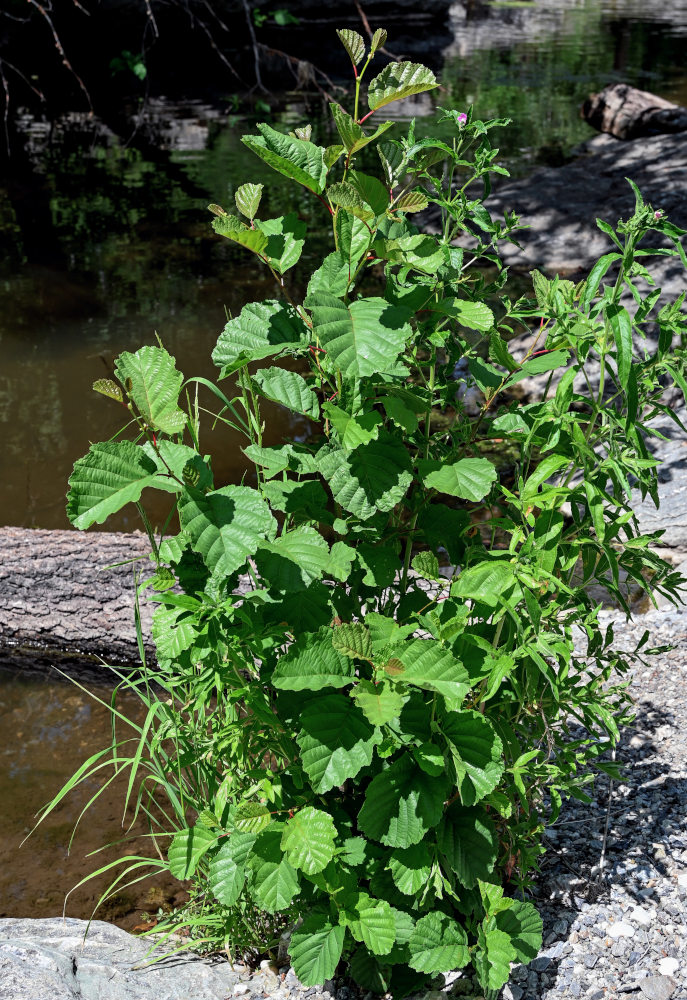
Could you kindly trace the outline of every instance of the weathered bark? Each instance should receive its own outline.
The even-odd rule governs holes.
[[[135,591],[134,567],[142,567],[144,575],[150,575],[151,566],[146,559],[150,549],[148,539],[141,533],[90,533],[38,530],[5,527],[0,529],[0,666],[48,670],[56,666],[68,672],[104,676],[103,662],[129,669],[140,665],[134,618]],[[144,635],[149,643],[151,610],[144,602],[141,608]],[[133,559],[143,561],[117,566],[112,565]]]
[[[592,95],[585,101],[582,110],[582,116],[590,125],[598,130],[626,140],[644,136],[679,132],[687,130],[687,108],[673,104],[648,92],[640,90],[624,84],[614,84],[606,87],[600,93]]]

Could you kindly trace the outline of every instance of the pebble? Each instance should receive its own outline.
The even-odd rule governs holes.
[[[635,933],[635,929],[631,925],[621,921],[620,921],[611,925],[608,930],[608,936],[614,939],[617,939],[623,937],[632,937]]]
[[[681,966],[679,960],[673,957],[665,957],[658,962],[658,970],[662,975],[671,976],[675,974]]]

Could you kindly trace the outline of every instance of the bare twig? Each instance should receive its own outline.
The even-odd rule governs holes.
[[[297,71],[293,69],[294,64],[297,67],[305,63],[312,69],[313,73],[318,74],[332,90],[337,90],[345,92],[346,88],[336,84],[332,80],[327,74],[314,64],[306,60],[299,59],[282,50],[273,48],[262,43],[258,43],[260,49],[266,53],[279,56],[286,60],[290,64],[290,68],[297,82],[302,83],[302,80]],[[333,100],[329,92],[322,87],[317,81],[313,75],[311,78],[312,82],[319,92],[329,100]]]
[[[259,44],[256,37],[253,22],[251,15],[251,10],[247,0],[242,0],[242,4],[248,29],[251,39],[254,56],[254,61],[256,85],[262,92],[267,93],[266,89],[262,82],[260,66]]]
[[[613,780],[609,775],[609,786],[607,806],[604,829],[601,854],[599,864],[598,880],[599,884],[603,880],[609,827],[613,790]],[[614,746],[611,757],[614,763],[616,760],[616,751]]]
[[[374,34],[371,28],[367,17],[359,1],[360,0],[355,0],[355,5],[362,22],[364,28],[371,40]],[[381,52],[388,56],[392,61],[400,61],[401,57],[394,54],[384,47],[380,47],[377,51]]]
[[[46,7],[37,0],[28,0],[30,5],[37,9],[48,25],[52,33],[55,46],[62,59],[63,64],[72,74],[86,98],[90,112],[93,113],[93,108],[90,95],[82,79],[76,72],[67,56],[51,17]]]

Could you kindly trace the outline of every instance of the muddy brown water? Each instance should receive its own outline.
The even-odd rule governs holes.
[[[110,723],[108,710],[75,685],[46,678],[17,676],[0,669],[0,731],[3,735],[3,747],[0,751],[0,799],[4,821],[0,825],[0,917],[54,917],[65,911],[67,916],[88,918],[114,876],[101,876],[70,892],[85,875],[128,853],[154,856],[143,822],[138,822],[129,833],[128,822],[122,826],[122,805],[127,780],[116,780],[105,790],[94,809],[85,814],[69,847],[76,817],[111,772],[105,770],[67,796],[32,834],[37,810],[50,800],[82,761],[105,746]],[[159,908],[168,909],[185,898],[181,884],[173,878],[155,875],[135,885],[122,888],[99,908],[95,917],[112,921],[129,930],[140,924],[142,912],[155,914]],[[136,722],[144,719],[140,704],[132,697],[121,700],[121,709]],[[102,845],[130,834],[138,836],[101,852]],[[101,685],[92,690],[107,702],[111,689]]]
[[[302,266],[288,275],[298,298],[323,244],[326,218],[308,194],[286,185],[241,146],[241,134],[255,131],[255,118],[190,105],[158,108],[163,140],[155,156],[136,147],[136,143],[74,120],[52,132],[37,121],[25,122],[27,168],[0,180],[0,516],[5,524],[49,528],[65,528],[64,497],[72,464],[94,441],[106,439],[121,427],[121,409],[91,391],[92,381],[110,375],[116,354],[161,339],[186,375],[217,376],[209,357],[227,314],[236,315],[245,302],[275,295],[274,287],[258,266],[209,231],[208,201],[231,205],[236,185],[246,180],[265,182],[264,218],[295,210],[308,224],[308,240]],[[544,0],[533,7],[531,32],[519,4],[472,5],[475,13],[457,28],[455,49],[443,70],[441,104],[462,109],[473,102],[480,117],[512,116],[515,126],[499,131],[497,141],[512,172],[524,175],[534,164],[561,162],[591,131],[578,117],[578,106],[588,93],[618,79],[687,105],[684,47],[687,24],[684,2],[646,11],[638,0]],[[72,827],[92,788],[77,791],[20,847],[38,809],[55,794],[84,758],[103,747],[109,727],[108,711],[67,682],[0,673],[0,804],[0,916],[61,915],[66,894],[88,872],[125,853],[150,850],[145,838],[88,858],[89,853],[122,836],[122,787],[113,784],[81,822],[70,852],[67,847]],[[97,915],[132,929],[142,914],[181,900],[179,882],[154,878],[119,892]],[[241,438],[226,430],[206,431],[200,445],[212,453],[217,484],[239,480],[246,470]],[[308,434],[308,426],[276,407],[267,409],[267,444]],[[102,877],[71,893],[66,914],[88,918],[108,881]],[[287,131],[312,116],[301,97],[290,95],[273,114],[272,123]],[[133,507],[111,519],[107,528],[124,530],[141,527]],[[166,513],[166,503],[152,507],[153,522],[161,523]],[[412,112],[421,115],[432,107],[421,104]]]

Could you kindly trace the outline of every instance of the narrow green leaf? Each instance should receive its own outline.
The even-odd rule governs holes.
[[[619,383],[621,388],[627,391],[630,370],[633,354],[632,331],[632,322],[626,309],[621,305],[609,304],[606,309],[606,314],[610,323],[613,334],[616,351],[616,359]]]

